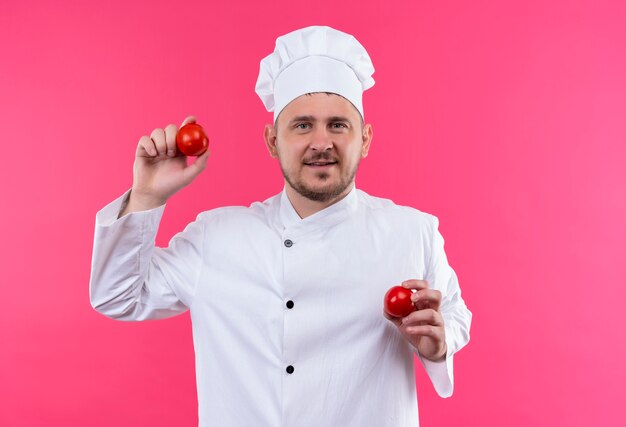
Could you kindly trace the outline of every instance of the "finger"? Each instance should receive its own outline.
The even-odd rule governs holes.
[[[424,289],[428,288],[428,282],[424,280],[412,279],[407,280],[403,281],[401,285],[406,288],[419,290],[420,289]]]
[[[167,151],[167,148],[165,140],[165,134],[164,129],[158,128],[153,130],[150,136],[154,143],[156,148],[159,155],[166,155]]]
[[[201,155],[196,158],[195,161],[184,170],[186,183],[190,183],[192,181],[206,168],[207,160],[210,155],[210,150],[207,149],[207,151]]]
[[[411,300],[419,311],[428,307],[437,311],[439,310],[442,298],[442,295],[440,291],[431,289],[423,289],[415,292],[411,295]]]
[[[401,319],[402,320],[402,324],[408,326],[422,324],[427,324],[435,326],[443,326],[444,323],[441,315],[438,311],[431,309],[424,309],[413,312]]]
[[[187,116],[189,117],[185,118],[181,125],[181,127],[189,123],[195,123],[197,119],[195,116]]]
[[[429,325],[415,325],[406,327],[406,333],[411,334],[409,335],[426,336],[431,337],[436,339],[440,339],[443,335],[443,328],[437,326]]]
[[[165,140],[168,157],[175,157],[177,149],[176,145],[176,141],[177,127],[173,124],[169,124],[165,129]]]
[[[140,138],[137,148],[136,156],[147,157],[157,157],[158,153],[154,144],[150,137],[145,135]]]

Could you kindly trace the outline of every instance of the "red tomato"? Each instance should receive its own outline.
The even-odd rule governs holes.
[[[415,308],[410,298],[412,293],[410,289],[405,288],[401,286],[394,286],[387,291],[384,300],[384,310],[390,315],[396,317],[405,317],[416,309]]]
[[[200,156],[207,150],[209,143],[208,137],[201,126],[195,123],[189,123],[180,128],[176,136],[176,143],[179,151],[180,151],[187,156]]]

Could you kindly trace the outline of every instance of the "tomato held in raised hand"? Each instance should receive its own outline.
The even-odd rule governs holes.
[[[385,312],[394,317],[405,317],[415,310],[415,308],[411,300],[412,290],[399,286],[394,286],[388,290],[384,298],[384,308]]]
[[[208,137],[201,126],[196,123],[188,123],[180,128],[176,136],[176,142],[178,150],[187,156],[200,156],[207,150],[209,143]]]

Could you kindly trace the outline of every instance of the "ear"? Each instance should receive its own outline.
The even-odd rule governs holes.
[[[277,148],[276,143],[276,131],[274,126],[270,124],[266,124],[264,130],[264,139],[268,150],[272,158],[277,158],[278,156]]]
[[[363,142],[361,152],[361,157],[363,158],[367,157],[371,144],[371,143],[373,136],[373,132],[372,125],[368,124],[364,126],[362,133],[362,140]]]

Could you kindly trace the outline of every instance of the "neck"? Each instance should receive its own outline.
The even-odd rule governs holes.
[[[338,202],[347,196],[354,186],[354,181],[346,190],[336,197],[327,201],[322,202],[311,200],[301,195],[297,192],[288,184],[285,185],[287,195],[292,205],[300,217],[303,219],[316,213]]]

